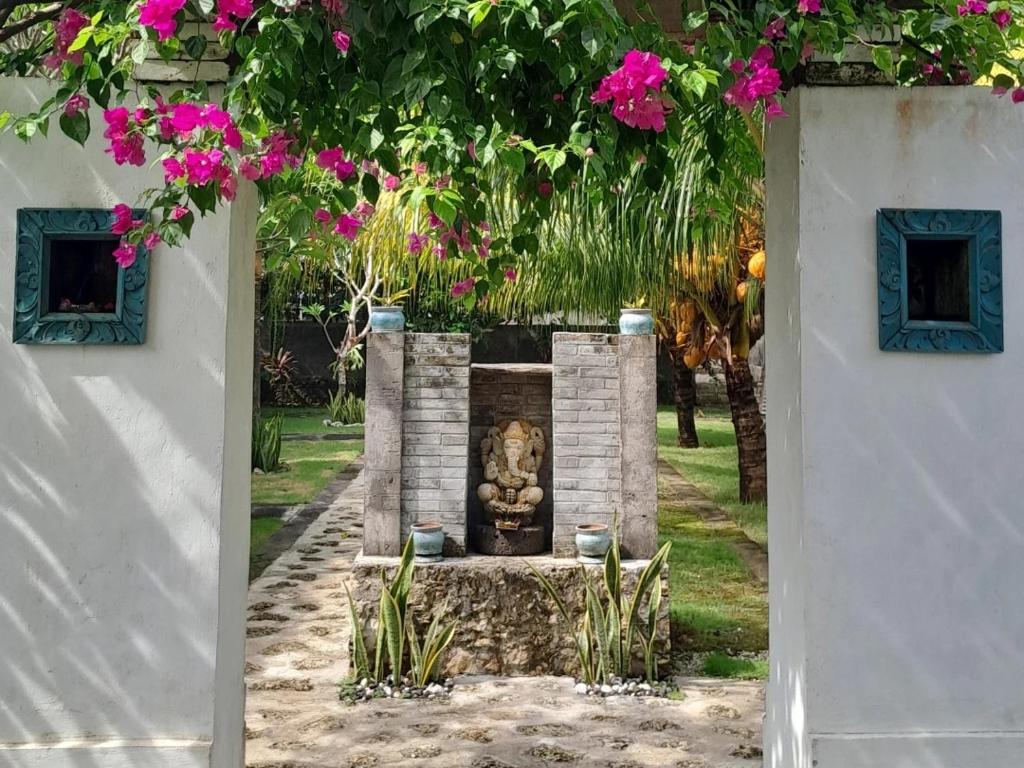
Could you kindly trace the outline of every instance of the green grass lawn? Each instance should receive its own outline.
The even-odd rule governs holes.
[[[256,505],[290,505],[306,503],[313,500],[328,483],[363,451],[363,442],[359,440],[347,441],[283,441],[281,459],[287,469],[269,474],[252,476],[252,503]]]
[[[763,679],[768,676],[768,662],[736,655],[747,652],[762,652],[768,648],[768,614],[767,593],[731,544],[743,537],[739,531],[707,528],[696,514],[680,506],[662,503],[659,510],[660,541],[673,541],[670,559],[670,613],[674,650],[709,653],[702,666],[704,675],[743,679]],[[685,450],[677,447],[675,411],[671,408],[660,409],[658,425],[659,455],[724,510],[751,539],[766,545],[766,507],[762,504],[747,505],[739,503],[737,457],[733,427],[727,411],[706,412],[697,422],[702,448]]]
[[[278,518],[256,518],[251,520],[250,541],[250,559],[261,550],[270,538],[284,523]]]
[[[284,416],[282,426],[283,434],[297,434],[316,435],[332,433],[343,434],[363,434],[363,425],[351,425],[338,428],[323,424],[323,420],[330,416],[326,407],[320,408],[274,407],[263,407],[261,411],[263,419],[269,418],[280,413]]]
[[[709,411],[697,421],[701,449],[683,449],[676,447],[677,433],[675,410],[671,407],[661,407],[658,416],[659,456],[667,461],[717,505],[722,508],[749,538],[763,546],[767,547],[767,511],[765,503],[744,504],[739,501],[738,488],[737,453],[733,426],[727,411]]]

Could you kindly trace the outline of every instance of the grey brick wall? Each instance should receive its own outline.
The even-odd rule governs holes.
[[[552,387],[554,523],[553,530],[553,553],[560,557],[574,556],[575,525],[587,522],[605,522],[610,525],[621,504],[622,490],[620,415],[619,337],[615,335],[579,333],[554,333],[552,350],[553,370]]]
[[[547,449],[540,469],[538,481],[544,492],[544,498],[537,510],[534,522],[545,527],[549,547],[551,542],[553,518],[552,429],[552,381],[550,367],[538,365],[504,366],[499,369],[474,367],[471,374],[470,465],[469,482],[467,492],[469,519],[473,524],[482,522],[482,509],[475,490],[483,481],[483,470],[480,460],[479,446],[489,428],[506,419],[525,419],[544,430],[547,442]]]
[[[444,525],[448,539],[446,546],[447,554],[464,554],[466,546],[466,506],[469,463],[469,426],[470,338],[469,334],[420,334],[406,333],[405,338],[402,420],[401,491],[401,529],[403,538],[409,535],[411,524],[419,520],[440,520]]]

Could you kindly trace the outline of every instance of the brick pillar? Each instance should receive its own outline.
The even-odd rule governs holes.
[[[363,550],[365,555],[398,556],[401,552],[401,496],[403,427],[402,423],[405,332],[371,332],[367,338],[366,383],[365,480]]]
[[[572,557],[575,553],[575,526],[582,523],[612,523],[621,502],[621,447],[619,433],[620,370],[619,361],[619,337],[615,335],[579,333],[555,333],[553,337],[552,446],[554,459],[553,554],[557,557]]]
[[[620,509],[621,525],[621,546],[624,556],[632,558],[651,558],[657,551],[657,395],[656,340],[654,335],[621,335],[619,339],[620,418],[622,497]]]
[[[469,450],[471,338],[468,334],[411,334],[405,335],[404,406],[400,395],[397,406],[401,412],[403,440],[401,458],[401,536],[407,536],[416,521],[438,520],[444,524],[446,537],[445,554],[449,556],[465,555],[467,542],[467,480],[469,473]]]

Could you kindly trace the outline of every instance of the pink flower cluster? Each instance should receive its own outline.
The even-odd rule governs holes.
[[[234,149],[242,149],[242,137],[231,115],[214,104],[199,105],[187,102],[168,105],[158,98],[156,112],[160,117],[160,137],[168,142],[176,136],[183,140],[193,140],[196,130],[210,130],[222,136],[225,146]]]
[[[90,100],[81,94],[75,94],[67,100],[64,106],[64,113],[67,117],[72,118],[83,112],[87,112],[90,106]]]
[[[988,4],[983,0],[966,0],[968,1],[957,6],[957,11],[960,16],[975,15],[983,15],[988,13]]]
[[[80,31],[90,24],[89,17],[72,8],[67,8],[62,12],[55,25],[54,51],[43,60],[44,66],[53,69],[59,68],[63,62],[68,61],[77,66],[81,64],[83,59],[82,50],[70,54],[68,49],[77,37]]]
[[[1006,29],[1012,22],[1012,14],[1010,10],[1006,9],[999,9],[992,13],[992,18],[999,29]]]
[[[612,102],[612,116],[631,127],[661,132],[665,130],[665,116],[670,108],[668,100],[660,93],[668,74],[655,54],[634,49],[626,54],[623,65],[603,79],[591,97],[592,103]]]
[[[269,178],[283,172],[286,167],[294,168],[300,166],[302,158],[296,151],[296,139],[283,132],[278,132],[262,140],[259,154],[253,158],[249,157],[243,158],[239,165],[239,171],[243,177],[252,181]]]
[[[821,0],[798,0],[796,8],[798,13],[803,14],[809,14],[807,13],[815,14],[819,13],[821,9]]]
[[[478,245],[474,245],[470,224],[466,219],[462,221],[461,227],[448,227],[445,222],[433,213],[429,213],[428,221],[429,227],[437,232],[438,241],[433,250],[434,255],[441,261],[446,261],[449,243],[454,242],[462,252],[474,253],[481,258],[487,258],[490,254],[490,248],[492,241],[490,234],[490,224],[486,221],[481,221],[478,227],[481,233]],[[412,232],[408,236],[408,253],[415,255],[420,253],[430,244],[430,235]]]
[[[132,209],[126,204],[116,204],[113,209],[114,221],[111,227],[111,233],[118,235],[124,235],[133,230],[144,226],[143,220],[136,220],[132,218]]]
[[[763,45],[756,49],[749,62],[735,60],[729,68],[737,76],[735,81],[725,92],[723,97],[726,103],[750,113],[759,100],[763,100],[766,119],[772,120],[785,114],[775,97],[781,86],[781,76],[778,70],[773,66],[774,52],[770,46]]]
[[[475,277],[469,277],[464,280],[457,282],[452,286],[451,291],[452,297],[457,298],[461,297],[471,292],[474,288],[477,282]]]
[[[105,110],[103,115],[108,127],[103,135],[110,141],[110,145],[106,152],[112,156],[118,165],[130,164],[136,166],[141,166],[145,163],[144,138],[140,128],[127,108],[123,107]]]
[[[184,7],[186,0],[145,0],[140,6],[139,24],[152,29],[157,33],[159,41],[164,41],[174,36],[177,28],[176,14]]]
[[[340,147],[335,147],[323,150],[318,153],[316,160],[316,165],[321,168],[326,170],[333,171],[336,177],[340,181],[344,181],[351,177],[355,172],[355,165],[352,161],[345,158],[344,148]]]
[[[219,0],[217,7],[217,14],[212,27],[218,31],[229,31],[233,32],[237,30],[237,21],[246,19],[254,13],[253,0]]]

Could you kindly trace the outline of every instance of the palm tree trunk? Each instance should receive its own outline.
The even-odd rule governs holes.
[[[677,443],[680,448],[699,448],[699,439],[695,424],[696,392],[695,372],[686,366],[682,358],[681,350],[670,353],[673,370],[673,392],[677,418],[678,435]]]
[[[743,359],[734,359],[731,364],[725,364],[727,390],[736,437],[738,451],[740,498],[742,502],[766,501],[767,497],[766,438],[764,420],[760,412],[755,392],[755,384],[747,361]]]

